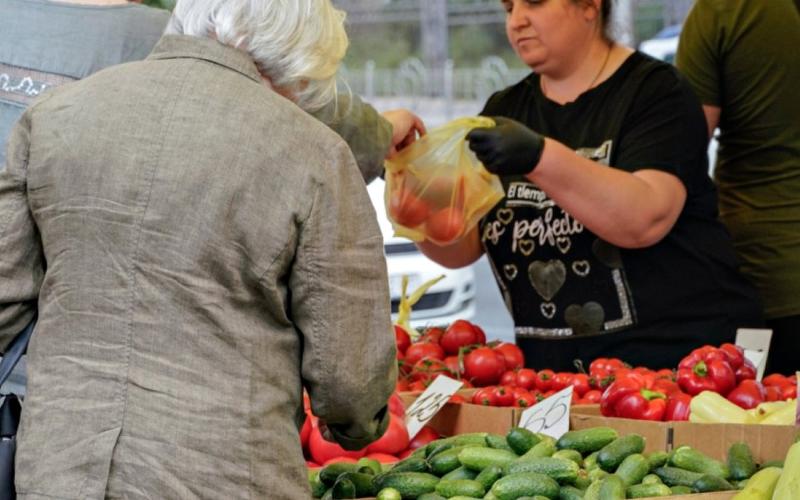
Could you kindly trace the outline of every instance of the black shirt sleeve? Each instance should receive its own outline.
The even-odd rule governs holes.
[[[687,185],[698,167],[707,171],[707,159],[705,153],[705,146],[707,142],[705,120],[701,105],[686,83],[671,66],[663,65],[642,76],[644,80],[631,106],[620,133],[619,150],[614,166],[630,172],[643,169],[655,169],[674,174]]]

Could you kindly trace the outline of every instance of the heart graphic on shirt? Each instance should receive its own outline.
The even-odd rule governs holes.
[[[535,244],[533,240],[521,240],[518,245],[520,250],[523,255],[527,257],[531,255],[535,249]]]
[[[572,304],[566,308],[564,315],[565,321],[572,329],[575,335],[583,335],[597,333],[602,330],[605,314],[603,307],[599,303],[591,301],[583,305]]]
[[[601,263],[612,269],[622,268],[622,261],[620,252],[618,248],[600,239],[596,239],[592,245],[592,251]]]
[[[588,261],[583,260],[581,261],[576,261],[572,263],[572,269],[575,274],[581,277],[585,277],[590,273],[591,267]]]
[[[528,269],[529,279],[532,285],[539,295],[547,301],[550,301],[564,285],[566,278],[566,268],[562,261],[551,260],[546,262],[542,261],[535,261],[531,263]]]
[[[504,274],[508,281],[513,281],[518,274],[518,269],[516,265],[512,264],[508,264],[503,267]]]
[[[514,213],[512,209],[505,208],[503,209],[499,209],[496,214],[498,220],[505,225],[509,224],[513,219]]]
[[[566,237],[560,237],[556,239],[556,245],[562,254],[566,254],[570,250],[571,246],[571,239]]]
[[[540,304],[540,310],[543,316],[548,319],[552,319],[555,315],[557,311],[556,305],[550,302],[546,302]]]

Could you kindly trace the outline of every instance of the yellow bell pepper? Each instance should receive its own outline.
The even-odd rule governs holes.
[[[753,415],[749,414],[743,409],[726,399],[718,393],[711,391],[704,391],[693,398],[690,404],[690,414],[689,419],[691,422],[714,423],[733,423],[744,424],[757,423],[757,419]]]

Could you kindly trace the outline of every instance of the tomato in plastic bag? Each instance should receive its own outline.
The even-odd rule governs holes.
[[[474,127],[491,127],[495,125],[491,119],[483,117],[468,117],[454,120],[429,132],[386,163],[386,180],[385,201],[388,215],[397,235],[416,241],[428,240],[441,245],[452,243],[466,234],[476,226],[479,221],[504,195],[502,185],[498,177],[489,173],[469,149],[465,136]]]

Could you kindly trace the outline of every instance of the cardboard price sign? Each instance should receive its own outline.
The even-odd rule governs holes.
[[[406,411],[406,417],[405,422],[410,439],[413,439],[419,432],[441,409],[447,403],[451,396],[457,392],[461,387],[463,383],[440,374],[434,381],[414,402]]]
[[[536,433],[540,433],[558,439],[569,430],[570,413],[573,391],[573,386],[570,386],[533,406],[523,412],[520,419],[519,426]]]
[[[756,380],[761,381],[766,367],[766,360],[768,356],[772,334],[772,329],[738,329],[735,344],[744,349],[744,356],[755,365],[757,372]]]

